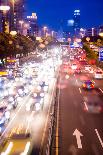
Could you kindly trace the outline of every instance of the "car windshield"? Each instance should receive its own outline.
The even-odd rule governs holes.
[[[23,133],[17,134],[16,133],[12,135],[11,138],[12,139],[25,139],[30,137],[30,133],[25,133],[27,134]]]
[[[85,84],[90,85],[93,83],[90,81],[85,81]]]

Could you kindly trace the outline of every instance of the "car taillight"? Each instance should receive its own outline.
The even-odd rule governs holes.
[[[94,84],[91,84],[91,87],[94,88]]]
[[[86,87],[86,84],[83,84],[83,87]]]

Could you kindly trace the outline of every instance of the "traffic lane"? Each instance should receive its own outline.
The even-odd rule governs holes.
[[[49,87],[48,94],[46,94],[44,101],[43,111],[40,112],[35,114],[34,117],[33,116],[31,123],[32,121],[31,126],[32,131],[33,143],[33,147],[34,145],[32,153],[34,155],[35,150],[37,155],[37,153],[41,154],[41,152],[45,154],[46,149],[47,145],[48,137],[48,131],[50,127],[50,123],[51,117],[50,113],[52,109],[52,102],[55,92],[55,88],[56,80],[57,79],[53,78],[51,83]]]
[[[80,74],[74,74],[75,78],[76,76],[77,83],[80,89],[82,88],[83,81],[88,80],[93,80],[94,82],[95,87],[100,89],[101,93],[103,93],[103,80],[98,80],[92,77],[94,76],[89,73],[82,73]]]
[[[75,78],[73,81],[73,77],[70,77],[68,81],[68,83],[64,89],[61,84],[60,99],[60,118],[59,127],[61,130],[61,136],[60,134],[61,139],[59,141],[60,145],[60,149],[61,155],[63,154],[67,155],[71,149],[71,146],[75,144],[73,141],[73,137],[72,135],[75,129],[77,128],[79,128],[77,127],[81,125],[81,111],[80,113],[81,109],[79,107],[80,102],[82,102],[82,100],[78,90],[79,89],[75,87],[75,81],[76,83]]]
[[[100,147],[100,145],[98,141],[98,137],[95,134],[95,130],[91,130],[93,129],[97,129],[99,123],[99,127],[101,123],[100,124],[101,120],[97,125],[96,123],[93,116],[93,119],[91,116],[85,118],[85,115],[83,110],[81,106],[81,104],[83,101],[78,93],[78,90],[75,86],[73,89],[74,83],[76,81],[72,81],[69,79],[68,83],[69,81],[68,89],[66,86],[66,89],[61,91],[60,104],[61,123],[60,125],[62,128],[62,145],[61,143],[63,149],[61,154],[70,154],[73,150],[75,153],[75,151],[79,154],[83,155],[96,154],[97,150],[98,152],[98,147]],[[76,139],[73,138],[73,133],[75,130],[76,129],[80,130],[80,131],[83,135],[83,147],[85,147],[81,150],[82,149],[77,149],[76,145]],[[99,153],[101,153],[100,150],[99,148]],[[90,141],[90,145],[88,144]],[[94,125],[95,123],[96,125],[96,126]],[[74,97],[75,95],[75,99]],[[69,122],[68,120],[69,118]],[[85,138],[84,136],[85,134]],[[68,102],[69,101],[71,102]],[[99,118],[100,120],[100,117]]]
[[[82,110],[83,110],[82,113],[82,121],[86,123],[84,124],[88,124],[90,126],[87,126],[87,129],[88,131],[91,130],[90,133],[91,131],[91,138],[94,137],[95,137],[95,143],[91,145],[91,147],[92,149],[95,154],[100,153],[98,154],[102,153],[103,149],[102,151],[102,147],[103,147],[101,142],[99,141],[101,141],[100,136],[102,136],[103,138],[103,133],[101,133],[101,132],[103,128],[102,121],[103,123],[103,116],[102,112],[101,114],[93,114],[85,113],[83,109],[84,106],[82,104],[84,104],[83,102],[81,105]],[[99,90],[95,89],[91,91],[86,91],[83,89],[82,88],[80,92],[83,97],[84,99],[84,97],[88,97],[89,94],[91,94],[91,95],[95,93],[95,94],[99,94],[100,92]],[[100,149],[100,145],[102,146]],[[97,140],[98,138],[98,142]]]
[[[24,116],[25,114],[24,112],[22,116],[21,114],[24,109],[25,109],[25,105],[28,101],[29,100],[29,96],[27,96],[23,98],[22,101],[21,101],[16,109],[12,111],[10,118],[10,122],[9,122],[1,136],[1,137],[5,137],[5,135],[7,135],[13,127],[19,123],[20,120],[23,125],[22,121],[23,119],[21,118],[26,116]]]

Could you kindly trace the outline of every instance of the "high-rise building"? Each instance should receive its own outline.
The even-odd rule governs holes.
[[[26,21],[29,25],[28,34],[28,35],[37,36],[38,36],[38,33],[39,29],[37,21],[37,17],[36,13],[32,13],[32,15],[31,16],[27,16]]]
[[[6,24],[10,22],[8,22],[9,20],[9,10],[4,10],[6,11],[1,10],[4,8],[0,8],[0,32],[5,31],[6,31],[5,28],[6,28]],[[3,6],[8,6],[8,0],[0,0],[0,7]]]
[[[103,25],[100,25],[98,29],[98,34],[103,32]]]
[[[24,10],[25,12],[24,7],[24,1],[26,0],[19,0],[15,1],[9,0],[0,0],[0,6],[4,5],[8,5],[10,6],[10,10],[8,11],[7,12],[5,16],[5,18],[8,22],[9,24],[9,31],[16,30],[14,31],[20,32],[20,30],[21,26],[19,21],[23,20],[24,18]],[[0,11],[0,22],[1,20],[0,24],[0,30],[2,33],[3,29],[3,20],[2,20],[4,17],[3,13],[4,12]]]
[[[15,30],[18,32],[20,32],[21,27],[20,22],[20,21],[24,19],[24,12],[25,14],[24,5],[24,0],[23,0],[14,1],[14,4],[12,0],[9,2],[10,8],[10,13],[9,17],[10,19],[9,18],[10,24],[10,31]]]
[[[86,29],[86,31],[85,35],[88,36],[97,36],[98,33],[97,28],[88,28],[90,29]]]
[[[74,10],[73,21],[74,19],[74,35],[77,37],[79,37],[80,27],[80,10]]]

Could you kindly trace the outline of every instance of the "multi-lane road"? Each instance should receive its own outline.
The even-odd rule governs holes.
[[[93,93],[97,93],[97,88],[98,89],[103,93],[103,80],[95,80],[92,73],[86,72],[83,69],[83,72],[79,74],[75,74],[69,75],[68,79],[65,78],[65,73],[61,72],[59,76],[58,85],[58,92],[57,107],[56,127],[54,131],[54,137],[52,147],[52,154],[61,155],[102,155],[103,153],[103,114],[96,114],[85,112],[84,107],[83,109],[84,100],[90,93],[93,101],[92,95]],[[90,91],[83,90],[81,84],[82,86],[82,80],[84,79],[93,79],[95,83],[96,89],[96,90]]]

